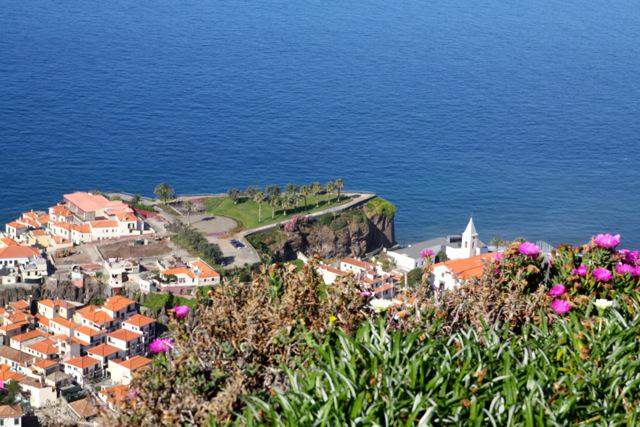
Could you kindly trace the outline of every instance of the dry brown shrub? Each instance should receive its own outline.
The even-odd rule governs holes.
[[[353,283],[336,283],[326,287],[312,267],[306,268],[301,272],[296,272],[293,266],[285,267],[274,265],[255,275],[252,284],[224,283],[211,292],[209,301],[190,314],[186,321],[171,321],[170,327],[176,346],[167,359],[159,357],[152,370],[134,379],[131,386],[139,395],[124,406],[118,419],[111,424],[148,426],[189,424],[202,425],[210,421],[224,422],[230,420],[235,412],[242,410],[242,397],[248,393],[270,392],[274,386],[286,387],[286,380],[283,375],[283,366],[304,365],[305,332],[321,334],[328,328],[340,327],[347,331],[353,331],[366,316],[364,301]]]

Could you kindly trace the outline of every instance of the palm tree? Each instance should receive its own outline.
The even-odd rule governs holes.
[[[287,215],[287,211],[292,195],[291,193],[284,193],[280,199],[281,207],[282,205],[283,215],[285,216]]]
[[[329,195],[332,195],[335,189],[335,183],[332,181],[331,181],[326,184],[326,190]]]
[[[265,191],[269,198],[275,198],[280,194],[280,190],[279,186],[275,185],[269,185],[265,187]]]
[[[323,191],[323,187],[319,182],[315,182],[310,185],[311,194],[315,197],[316,197],[316,207],[319,207],[320,197],[319,197],[322,191]]]
[[[264,193],[260,191],[257,191],[254,196],[254,200],[258,205],[258,222],[261,222],[261,211],[262,203],[265,201],[266,197]]]
[[[184,208],[187,214],[187,220],[189,226],[190,224],[190,218],[191,214],[193,211],[195,206],[191,200],[186,200],[183,205]]]
[[[170,200],[174,198],[175,194],[175,190],[169,185],[165,183],[161,183],[155,187],[154,192],[163,203],[166,204]]]
[[[231,189],[229,189],[227,193],[229,198],[233,201],[234,204],[237,204],[239,199],[240,199],[241,192],[237,189],[233,188]]]
[[[340,200],[341,196],[341,192],[344,187],[344,181],[341,179],[337,179],[335,182],[335,187],[338,193],[338,200]]]
[[[305,210],[308,204],[307,201],[308,201],[307,198],[311,193],[311,191],[310,186],[306,185],[304,185],[300,187],[300,193],[304,201],[304,206]]]
[[[280,203],[280,198],[279,193],[275,195],[269,197],[269,203],[271,207],[272,215],[272,221],[275,217],[275,207],[279,205]]]

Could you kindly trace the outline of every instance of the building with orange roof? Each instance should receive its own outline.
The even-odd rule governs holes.
[[[16,246],[20,244],[13,239],[8,237],[1,237],[0,240],[0,249],[3,249],[9,246]]]
[[[19,404],[12,405],[0,405],[0,417],[1,425],[12,426],[16,426],[21,427],[22,423],[23,410]]]
[[[0,346],[0,363],[4,364],[9,365],[12,370],[21,374],[27,374],[27,369],[36,359],[36,357],[30,354],[15,349],[7,346]]]
[[[119,407],[123,404],[128,397],[129,393],[129,388],[125,384],[121,384],[115,386],[103,389],[98,392],[98,397],[113,411],[117,411]]]
[[[129,385],[135,372],[152,364],[152,360],[148,358],[140,356],[134,356],[126,360],[114,359],[109,361],[108,370],[112,381],[116,384],[120,384]]]
[[[55,341],[51,340],[48,338],[25,346],[25,352],[38,358],[45,359],[55,359],[58,355],[58,348]]]
[[[87,350],[87,355],[91,356],[98,360],[102,363],[103,369],[107,369],[107,364],[109,360],[121,358],[125,356],[126,351],[112,346],[107,344],[101,344]]]
[[[49,324],[48,331],[55,335],[73,336],[73,331],[79,326],[72,321],[59,316],[57,316],[50,320],[49,319]]]
[[[65,319],[71,319],[76,311],[76,305],[71,303],[71,302],[59,299],[51,300],[53,299],[44,299],[38,301],[37,305],[37,309],[38,313],[48,319],[52,319],[55,317],[61,317]]]
[[[492,253],[486,253],[477,256],[473,256],[469,258],[452,260],[435,264],[430,275],[430,283],[435,289],[449,290],[461,285],[463,283],[472,278],[481,276],[483,272],[485,264],[491,259]]]
[[[145,345],[144,334],[125,329],[119,329],[108,334],[106,340],[107,344],[122,350],[126,352],[126,355],[132,355],[143,354],[145,351]]]
[[[58,360],[46,359],[40,359],[35,362],[31,365],[32,371],[33,369],[34,374],[42,376],[46,376],[60,369],[60,365]]]
[[[101,377],[102,375],[102,364],[95,358],[87,355],[87,356],[76,357],[63,362],[64,372],[74,378],[78,384],[82,386],[89,380]]]
[[[143,338],[142,340],[146,349],[151,341],[156,337],[157,329],[157,321],[154,319],[144,315],[136,314],[128,319],[122,323],[122,329],[131,331],[137,333],[143,334]]]
[[[346,272],[351,272],[357,275],[370,271],[375,270],[375,266],[373,264],[354,257],[348,257],[341,260],[339,269]]]
[[[340,270],[340,269],[328,264],[319,264],[316,268],[317,272],[321,275],[324,282],[326,285],[332,284],[340,277],[342,277],[347,274],[345,271]]]
[[[200,258],[190,262],[185,266],[178,266],[161,270],[160,275],[163,280],[160,284],[161,290],[179,294],[184,294],[199,286],[214,286],[219,284],[221,279],[220,274]]]
[[[107,299],[104,304],[100,309],[108,314],[117,322],[124,321],[137,312],[137,303],[130,299],[119,295],[115,295]]]
[[[16,335],[10,338],[9,344],[11,348],[13,348],[17,350],[24,351],[24,347],[39,341],[41,341],[48,337],[48,334],[40,330],[36,329],[24,333]]]
[[[28,226],[17,221],[12,221],[5,224],[5,231],[7,236],[13,239],[18,240],[29,230],[29,226]]]
[[[30,303],[23,299],[17,301],[15,301],[9,304],[9,305],[13,310],[17,311],[21,311],[25,312],[29,310],[30,306]]]
[[[17,322],[19,323],[14,323],[6,325],[0,326],[0,341],[5,345],[10,342],[11,337],[18,335],[27,331],[27,329],[31,326],[29,322]]]
[[[84,346],[93,346],[104,342],[106,334],[106,331],[102,330],[98,330],[91,328],[87,326],[80,326],[75,329],[73,333],[73,337],[80,341]]]

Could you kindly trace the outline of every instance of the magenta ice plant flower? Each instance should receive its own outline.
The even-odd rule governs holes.
[[[539,247],[533,243],[529,242],[524,242],[519,245],[519,253],[523,255],[534,257],[537,257],[540,253],[540,247]]]
[[[434,254],[433,250],[429,249],[424,249],[420,251],[420,256],[423,258],[431,258]]]
[[[4,390],[5,388],[5,382],[2,380],[0,380],[0,390]]]
[[[176,306],[174,310],[174,314],[176,318],[181,319],[187,316],[190,311],[189,307],[185,305],[179,305],[181,306]]]
[[[620,242],[620,234],[613,235],[611,234],[599,234],[594,236],[592,242],[601,248],[608,249],[615,248]]]
[[[637,277],[640,277],[640,266],[636,266],[638,267],[635,267],[633,275]]]
[[[359,293],[362,298],[368,298],[372,296],[373,296],[373,292],[369,291],[363,291]]]
[[[550,290],[548,294],[550,296],[554,298],[558,297],[565,293],[566,291],[566,287],[560,284],[555,284]]]
[[[612,277],[612,272],[605,268],[596,268],[593,272],[594,277],[599,281],[602,282],[608,282]]]
[[[165,353],[172,349],[173,349],[173,343],[171,339],[165,338],[159,338],[161,339],[156,339],[150,343],[149,348],[151,352],[156,354],[161,353]]]
[[[555,313],[561,315],[569,311],[572,307],[572,306],[568,301],[560,299],[555,300],[551,302],[551,307]]]
[[[571,273],[579,276],[584,277],[587,275],[588,271],[586,266],[585,265],[581,265],[577,268],[573,268]]]
[[[615,269],[617,273],[622,275],[627,274],[633,274],[635,270],[634,266],[627,264],[620,263],[616,264]]]
[[[498,261],[498,262],[502,260],[503,256],[503,253],[501,252],[494,252],[493,255],[494,260]]]

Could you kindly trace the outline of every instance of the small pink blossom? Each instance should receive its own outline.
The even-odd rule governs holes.
[[[424,249],[420,251],[420,256],[423,258],[431,258],[434,254],[433,250],[429,249]]]
[[[601,248],[610,249],[615,248],[620,242],[620,234],[613,235],[611,234],[599,234],[594,236],[592,240],[594,244]]]
[[[187,316],[190,311],[189,307],[185,305],[179,305],[181,306],[176,306],[174,310],[174,314],[176,318],[181,319]]]
[[[633,275],[637,277],[640,277],[640,266],[636,266],[634,270]]]
[[[163,353],[167,352],[173,348],[173,344],[172,340],[167,338],[161,339],[156,339],[149,344],[149,350],[153,353]]]
[[[571,273],[579,276],[584,277],[587,275],[588,271],[586,266],[585,265],[581,265],[577,268],[573,268]]]
[[[568,301],[560,299],[555,299],[557,300],[552,301],[550,305],[554,312],[560,315],[561,315],[569,311],[572,307],[572,306]]]
[[[494,252],[493,255],[494,260],[498,261],[498,262],[502,260],[503,256],[503,253],[501,252]]]
[[[627,264],[620,263],[616,264],[615,269],[617,273],[622,275],[627,274],[633,274],[635,270],[634,266]]]
[[[373,292],[369,291],[363,291],[359,293],[362,298],[368,298],[372,296],[373,296]]]
[[[127,397],[132,400],[136,399],[138,397],[139,393],[138,389],[134,388],[133,388],[129,390],[127,394]]]
[[[565,293],[566,291],[566,287],[560,284],[557,284],[552,287],[548,293],[548,295],[554,298],[558,297]]]
[[[4,390],[5,388],[5,382],[2,380],[0,380],[0,390]]]
[[[612,272],[605,268],[596,268],[593,272],[594,277],[599,281],[602,282],[608,282],[612,277]]]
[[[632,265],[639,265],[640,263],[640,251],[636,250],[635,251],[631,251],[627,249],[622,249],[617,252],[623,257],[624,262],[625,262]]]
[[[523,255],[534,257],[537,257],[540,253],[540,247],[539,247],[533,243],[529,242],[524,242],[519,245],[519,253]]]

